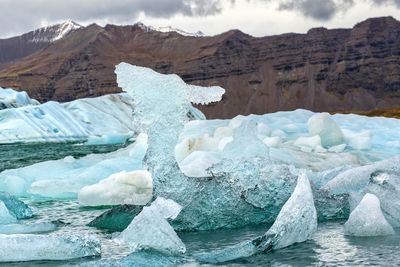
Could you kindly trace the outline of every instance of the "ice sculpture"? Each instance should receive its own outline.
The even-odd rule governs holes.
[[[26,234],[4,235],[0,234],[0,262],[16,262],[23,261],[46,260],[66,260],[91,256],[99,256],[101,252],[100,240],[91,236],[85,236],[71,235],[67,236],[57,235],[40,235]]]
[[[153,249],[166,254],[171,254],[171,255],[184,253],[187,249],[167,220],[169,218],[173,219],[178,215],[181,210],[181,206],[171,200],[167,200],[162,198],[158,198],[148,207],[144,207],[142,211],[134,218],[130,224],[120,235],[117,240],[127,243],[132,249],[134,251],[141,249]]]
[[[367,193],[363,198],[359,204],[352,212],[348,220],[344,226],[346,235],[359,236],[375,236],[395,234],[392,227],[386,220],[381,210],[380,203],[379,199],[375,195]]]
[[[78,194],[78,200],[80,205],[85,206],[100,206],[124,204],[139,205],[146,205],[152,198],[153,187],[151,174],[147,171],[143,170],[135,170],[137,171],[125,172],[125,171],[113,174],[109,177],[96,184],[83,187]]]
[[[19,92],[9,88],[5,89],[4,89],[0,87],[0,110],[5,109],[12,108],[16,108],[31,105],[36,105],[40,104],[37,100],[33,99],[30,98],[28,94],[24,91]]]
[[[266,252],[273,249],[277,249],[289,246],[295,243],[303,242],[311,238],[317,228],[317,214],[315,209],[313,196],[310,184],[306,176],[303,174],[298,177],[297,184],[289,200],[285,203],[271,228],[267,231],[265,235],[222,250],[209,253],[200,256],[199,260],[204,262],[215,263],[230,261],[235,259],[247,257],[251,256],[257,253]]]

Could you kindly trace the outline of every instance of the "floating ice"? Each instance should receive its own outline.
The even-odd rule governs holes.
[[[375,195],[367,193],[363,198],[359,204],[352,212],[348,220],[344,225],[345,229],[345,234],[355,236],[375,236],[395,234],[392,227],[386,220],[381,210],[380,203],[379,199]]]
[[[311,238],[317,228],[317,214],[315,209],[313,196],[310,184],[306,175],[300,175],[298,179],[297,184],[291,196],[282,208],[274,223],[265,235],[222,250],[202,255],[199,259],[204,262],[214,263],[230,261],[235,259],[252,256],[257,253],[264,252],[274,249],[284,248],[295,243],[303,242]]]
[[[65,159],[47,161],[35,164],[18,169],[6,170],[0,173],[0,190],[6,191],[19,196],[29,196],[39,198],[76,198],[79,191],[85,186],[97,183],[115,173],[126,171],[128,172],[143,169],[142,161],[147,145],[146,138],[139,138],[138,142],[113,152],[105,154],[92,154],[75,160],[69,156]]]
[[[309,131],[311,135],[319,135],[321,138],[321,142],[324,147],[329,147],[339,145],[343,143],[344,139],[343,134],[340,128],[333,119],[329,113],[319,113],[312,116],[308,121]]]
[[[120,205],[122,206],[117,206],[105,212],[92,221],[87,225],[101,229],[108,229],[112,231],[118,231],[120,232],[126,229],[136,215],[137,216],[142,210],[144,206],[126,205]]]
[[[109,177],[96,184],[83,187],[79,192],[78,197],[79,204],[83,206],[91,206],[114,205],[122,204],[143,205],[147,204],[152,198],[153,187],[151,174],[147,171],[143,170],[136,170],[138,171],[125,172],[125,171],[113,174]]]
[[[2,201],[10,212],[13,215],[18,219],[23,219],[30,218],[34,215],[33,214],[32,210],[23,202],[19,200],[15,197],[6,192],[0,192],[0,201]]]
[[[362,191],[368,184],[373,174],[374,173],[379,171],[383,172],[396,173],[400,174],[400,156],[395,157],[384,160],[371,164],[363,166],[352,168],[341,173],[327,183],[323,188],[329,191],[334,194],[339,194],[348,193],[352,191],[357,192]]]
[[[145,249],[153,249],[166,254],[180,254],[186,252],[186,247],[166,219],[171,218],[175,218],[179,213],[181,209],[181,206],[171,200],[167,200],[162,198],[158,198],[148,207],[144,207],[142,211],[133,219],[131,223],[120,235],[117,239],[126,243],[134,250]]]
[[[72,235],[68,236],[54,235],[42,235],[24,234],[6,235],[0,234],[0,262],[15,262],[41,260],[66,260],[91,256],[99,256],[101,252],[100,240],[92,236]]]
[[[23,234],[42,233],[49,232],[53,231],[57,229],[57,227],[55,224],[48,222],[43,222],[39,223],[34,223],[24,224],[22,223],[18,224],[14,224],[0,225],[0,234]]]
[[[40,104],[37,100],[33,99],[31,99],[25,91],[23,91],[19,92],[9,88],[8,89],[4,89],[0,87],[0,110],[5,109],[12,108],[16,108],[31,105],[36,105]]]
[[[1,201],[0,202],[0,224],[6,224],[15,223],[17,220],[15,216],[13,216],[7,208],[5,204]]]
[[[0,143],[29,142],[52,142],[75,141],[83,142],[89,139],[88,144],[123,143],[132,136],[134,129],[131,123],[133,110],[132,99],[126,94],[119,94],[76,100],[68,103],[62,104],[52,101],[39,105],[31,105],[13,109],[0,110]]]
[[[294,145],[300,148],[302,151],[307,152],[311,152],[316,150],[320,148],[321,146],[321,137],[318,135],[313,135],[315,136],[307,137],[299,137],[299,138],[295,140]]]

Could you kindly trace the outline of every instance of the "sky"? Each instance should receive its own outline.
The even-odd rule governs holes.
[[[93,23],[101,25],[110,24],[125,25],[141,22],[147,25],[157,27],[170,26],[190,32],[201,31],[207,35],[215,35],[231,29],[237,29],[254,36],[264,36],[290,32],[303,33],[314,27],[339,28],[349,28],[361,21],[371,17],[390,16],[400,20],[400,0],[0,0],[0,38],[5,38],[25,33],[37,28],[62,22],[66,20],[72,20],[84,26]]]

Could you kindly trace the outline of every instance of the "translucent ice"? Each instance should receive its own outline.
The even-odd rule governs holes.
[[[309,119],[308,123],[309,131],[311,135],[320,135],[322,144],[324,147],[329,147],[337,145],[342,144],[344,140],[343,134],[340,128],[333,119],[329,113],[320,113],[314,115]]]
[[[31,223],[27,224],[23,223],[15,224],[0,225],[0,234],[24,234],[39,233],[50,232],[56,230],[57,226],[55,224],[48,222],[43,222],[39,223]]]
[[[266,252],[273,249],[277,249],[289,246],[295,243],[303,242],[311,238],[317,228],[317,214],[315,209],[313,196],[310,184],[306,175],[300,175],[296,186],[291,196],[282,208],[274,223],[265,235],[222,250],[206,254],[199,257],[201,261],[212,263],[224,262],[244,257],[248,257],[261,252]]]
[[[10,212],[2,201],[0,201],[0,224],[6,224],[15,223],[17,220],[15,216]]]
[[[180,254],[185,252],[186,250],[185,246],[175,232],[166,219],[170,218],[174,218],[179,214],[181,207],[176,203],[171,200],[166,200],[158,197],[157,200],[148,207],[144,207],[142,211],[133,219],[131,223],[120,235],[117,239],[126,243],[134,250],[145,249],[153,249],[166,254]]]
[[[367,165],[353,168],[346,170],[339,174],[325,185],[323,188],[329,191],[334,194],[339,194],[348,193],[352,191],[357,192],[362,191],[369,183],[371,178],[374,173],[379,171],[383,172],[396,173],[400,174],[400,156],[396,156],[391,158]]]
[[[101,248],[99,239],[89,236],[82,236],[72,235],[68,236],[54,235],[42,235],[24,234],[4,235],[0,234],[0,262],[16,262],[23,261],[46,260],[66,260],[91,256],[99,256],[101,252]]]
[[[146,149],[147,143],[143,142],[134,143],[126,147],[110,153],[104,154],[93,154],[77,159],[70,157],[64,159],[47,161],[16,169],[6,170],[0,173],[0,189],[19,196],[28,196],[40,198],[76,198],[79,191],[85,186],[97,183],[115,173],[123,171],[131,171],[144,169],[142,162]]]
[[[0,192],[0,201],[2,201],[10,212],[13,215],[18,219],[32,218],[33,214],[32,210],[23,202],[19,200],[15,197],[6,192]]]
[[[4,89],[0,87],[0,110],[10,108],[16,108],[24,106],[33,105],[38,105],[39,103],[36,99],[31,99],[25,91],[23,91],[19,92],[9,88],[8,89]]]
[[[85,141],[90,138],[90,144],[125,142],[127,138],[131,137],[134,130],[131,123],[133,110],[132,99],[126,94],[121,94],[117,95],[110,95],[87,99],[80,99],[68,103],[62,104],[52,101],[37,105],[32,105],[11,109],[5,109],[0,111],[0,143],[29,142],[42,142]]]
[[[352,212],[348,220],[344,226],[346,235],[361,236],[375,236],[395,234],[392,227],[386,220],[381,210],[380,203],[379,199],[375,195],[367,193],[363,198],[359,204]]]
[[[151,174],[147,171],[143,170],[136,170],[138,171],[125,172],[125,171],[113,174],[109,177],[96,184],[86,186],[81,189],[78,194],[78,200],[80,205],[85,206],[91,206],[114,205],[122,204],[143,205],[147,204],[152,199],[153,187]]]

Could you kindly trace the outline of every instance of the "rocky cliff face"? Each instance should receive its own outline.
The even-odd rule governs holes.
[[[152,68],[163,73],[177,73],[187,82],[200,85],[220,85],[227,90],[222,102],[206,107],[200,107],[210,118],[228,118],[238,114],[261,113],[302,108],[318,111],[367,110],[400,107],[400,22],[390,17],[368,19],[358,24],[352,29],[342,29],[328,30],[324,28],[311,29],[307,34],[287,34],[258,38],[253,37],[236,30],[210,37],[200,37],[184,36],[174,32],[146,31],[141,25],[125,26],[108,25],[104,27],[93,25],[75,30],[65,37],[13,62],[0,65],[0,86],[27,90],[32,97],[42,101],[53,100],[66,101],[81,97],[94,96],[121,91],[116,84],[114,66],[122,61]]]

